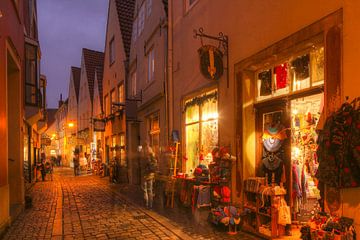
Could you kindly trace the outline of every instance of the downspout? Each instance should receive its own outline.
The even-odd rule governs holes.
[[[165,103],[165,146],[169,146],[170,141],[169,140],[169,118],[168,114],[169,110],[168,93],[168,73],[167,69],[168,59],[168,20],[166,17],[165,23],[161,26],[164,28],[166,28],[166,31],[164,31],[164,84],[163,89],[164,87]]]
[[[174,107],[173,86],[173,0],[169,0],[168,3],[168,31],[167,46],[168,44],[167,55],[168,59],[167,64],[168,85],[167,87],[168,97],[167,101],[168,105],[168,127],[169,125],[168,132],[168,137],[170,137],[173,129],[174,119]]]

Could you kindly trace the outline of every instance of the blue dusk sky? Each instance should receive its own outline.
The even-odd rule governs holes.
[[[39,38],[42,57],[41,58],[41,73],[46,75],[48,81],[47,90],[47,104],[48,108],[55,108],[57,107],[60,94],[62,93],[64,101],[68,96],[68,88],[71,66],[80,67],[81,61],[81,52],[82,48],[87,48],[99,51],[104,51],[107,14],[108,6],[108,0],[37,0]]]

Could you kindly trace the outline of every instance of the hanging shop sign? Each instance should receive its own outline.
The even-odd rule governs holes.
[[[41,145],[50,146],[51,144],[51,139],[49,138],[41,138]]]
[[[102,119],[93,119],[94,129],[95,132],[104,132],[105,130],[105,121]]]
[[[202,74],[207,78],[212,80],[216,80],[220,79],[223,74],[224,67],[223,66],[223,54],[217,47],[209,45],[203,45],[198,51],[200,58],[200,69]]]

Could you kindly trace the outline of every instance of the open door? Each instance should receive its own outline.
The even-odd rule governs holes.
[[[287,201],[289,198],[289,194],[291,191],[291,163],[290,158],[291,154],[290,147],[290,119],[287,101],[284,99],[256,106],[256,176],[268,176],[268,183],[272,183],[273,180],[278,185],[282,184],[287,190]]]

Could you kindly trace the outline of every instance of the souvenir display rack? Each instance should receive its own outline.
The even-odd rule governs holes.
[[[245,213],[243,228],[245,230],[253,233],[263,238],[269,239],[285,235],[285,227],[278,224],[278,206],[286,194],[286,190],[282,187],[276,186],[274,182],[270,185],[267,184],[266,178],[260,177],[253,177],[255,178],[250,178],[244,181],[244,215]]]
[[[211,204],[212,208],[209,214],[209,219],[213,224],[227,226],[229,229],[227,234],[237,234],[238,225],[240,224],[240,209],[235,206],[232,202],[231,193],[231,177],[233,161],[234,159],[230,155],[226,153],[227,154],[219,154],[221,155],[214,154],[214,160],[209,166],[210,173],[211,193]]]

